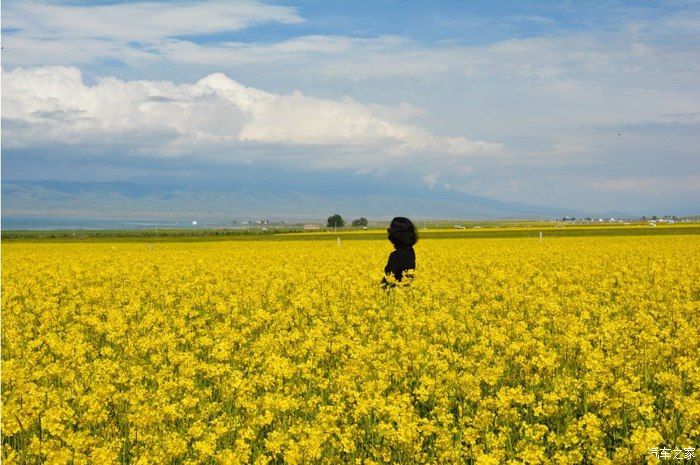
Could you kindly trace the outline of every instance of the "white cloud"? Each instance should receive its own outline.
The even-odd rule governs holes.
[[[250,65],[264,66],[285,64],[291,69],[299,69],[326,77],[366,80],[396,77],[414,77],[457,76],[473,79],[494,79],[534,84],[573,81],[608,88],[632,81],[637,86],[655,87],[660,83],[688,83],[700,69],[696,62],[697,52],[686,47],[678,47],[673,44],[653,43],[647,35],[622,30],[603,33],[579,32],[565,35],[512,39],[477,45],[451,44],[428,45],[399,36],[387,35],[365,38],[331,35],[300,36],[269,44],[236,42],[223,42],[200,44],[180,39],[169,39],[151,43],[151,51],[174,63],[208,65],[215,63],[226,63],[231,66]],[[672,76],[667,75],[669,70],[675,71]]]
[[[331,79],[368,80],[381,78],[436,77],[497,80],[533,84],[549,84],[565,81],[586,83],[588,89],[605,88],[617,91],[633,83],[635,88],[649,90],[692,84],[699,71],[697,50],[665,38],[695,32],[682,24],[692,24],[697,15],[670,15],[655,21],[624,23],[618,29],[582,31],[472,45],[456,43],[426,44],[398,36],[352,37],[341,35],[305,35],[271,43],[241,42],[221,42],[197,43],[184,37],[234,31],[264,23],[298,23],[304,21],[294,8],[262,4],[256,1],[208,1],[198,2],[141,2],[100,6],[53,5],[40,2],[11,2],[3,8],[5,63],[10,66],[31,66],[53,64],[85,64],[108,58],[120,60],[134,66],[156,61],[173,64],[214,66],[225,72],[241,65],[285,69],[285,74],[303,73]]]
[[[217,0],[206,0],[197,2],[170,2],[162,1],[83,6],[51,4],[37,1],[21,2],[7,2],[3,6],[3,32],[4,61],[12,66],[63,65],[92,63],[97,60],[114,59],[131,63],[145,63],[160,59],[161,52],[152,48],[155,44],[166,43],[171,38],[183,36],[195,36],[235,31],[261,24],[273,22],[287,24],[304,22],[294,8],[264,4],[254,0],[225,1]]]
[[[557,36],[509,40],[484,45],[434,44],[429,46],[404,38],[387,35],[368,38],[337,36],[303,36],[269,44],[259,43],[225,42],[202,44],[175,38],[163,38],[135,46],[111,40],[62,38],[48,41],[17,35],[5,35],[7,62],[10,66],[43,64],[94,63],[99,59],[116,58],[134,69],[147,68],[149,72],[164,67],[180,75],[190,75],[195,68],[204,74],[217,70],[236,74],[245,82],[263,82],[278,89],[331,89],[334,94],[364,94],[367,100],[386,99],[382,89],[389,89],[396,103],[396,93],[402,92],[400,99],[418,98],[430,110],[434,128],[447,124],[454,128],[461,120],[466,124],[457,131],[470,131],[477,127],[493,132],[530,134],[543,128],[570,127],[592,124],[623,124],[648,120],[650,114],[696,112],[700,95],[694,82],[700,70],[697,51],[691,48],[649,41],[647,36],[615,30],[599,36],[586,32]],[[458,105],[460,118],[444,121],[445,110]],[[157,71],[156,75],[173,75]]]
[[[303,21],[293,8],[263,4],[254,0],[234,1],[209,0],[197,2],[169,2],[163,1],[128,3],[97,6],[54,5],[43,2],[10,2],[3,10],[3,28],[19,29],[24,37],[43,38],[117,39],[124,41],[147,41],[182,35],[197,35],[238,30],[254,25],[268,22],[297,23]]]
[[[26,37],[18,35],[3,33],[3,45],[6,50],[2,60],[6,63],[10,62],[12,66],[63,65],[92,63],[97,60],[108,59],[114,59],[126,62],[148,63],[158,59],[157,55],[118,41],[93,38],[62,38],[50,39]]]
[[[437,103],[431,108],[439,121],[441,111],[470,91],[472,100],[482,98],[490,107],[466,106],[472,102],[458,102],[467,128],[472,128],[474,120],[490,125],[493,114],[501,133],[510,129],[531,133],[533,125],[550,128],[552,124],[572,126],[639,121],[651,113],[696,112],[699,93],[695,82],[700,71],[700,55],[693,43],[692,31],[678,27],[677,22],[691,22],[697,14],[671,15],[655,20],[626,21],[611,28],[591,29],[472,45],[456,42],[428,44],[400,36],[351,37],[342,35],[304,35],[272,43],[250,42],[217,42],[197,43],[184,36],[234,30],[269,21],[288,23],[304,21],[294,9],[251,2],[204,2],[196,3],[155,2],[83,7],[13,2],[4,10],[5,65],[10,67],[55,64],[97,64],[100,60],[117,59],[134,70],[147,68],[150,75],[190,75],[192,69],[233,73],[246,82],[259,82],[280,89],[308,89],[311,85],[342,90],[338,93],[354,93],[361,87],[368,100],[379,98],[386,87],[404,89],[404,95],[426,91],[426,82],[433,86],[429,91]]]
[[[310,60],[320,65],[329,59],[338,59],[351,56],[360,58],[357,64],[363,63],[362,56],[366,59],[376,54],[392,54],[414,45],[409,41],[398,36],[386,35],[369,38],[365,38],[331,35],[310,35],[296,37],[282,41],[268,44],[236,42],[220,42],[209,44],[198,44],[188,40],[170,39],[152,43],[153,50],[174,63],[205,64],[224,62],[232,65],[255,64],[272,64],[297,60]],[[354,66],[349,66],[345,63],[346,73],[353,73]],[[369,77],[376,75],[372,73]]]
[[[439,179],[439,175],[438,175],[434,173],[430,173],[432,174],[427,174],[422,177],[422,179],[426,186],[431,189],[438,183]]]
[[[501,144],[470,140],[462,136],[446,137],[436,135],[422,128],[401,122],[419,111],[407,104],[395,108],[357,102],[349,98],[338,100],[316,98],[296,92],[284,95],[244,86],[221,73],[211,74],[193,84],[175,84],[169,81],[125,81],[110,77],[98,78],[95,86],[84,85],[80,69],[57,66],[2,71],[3,139],[5,147],[14,148],[69,144],[111,147],[128,144],[143,155],[180,155],[215,151],[236,158],[238,149],[266,145],[303,148],[326,147],[333,156],[308,160],[323,166],[364,168],[380,166],[390,159],[428,159],[436,161],[442,158],[465,157],[498,152]],[[276,149],[267,147],[258,155],[263,158],[274,156]]]

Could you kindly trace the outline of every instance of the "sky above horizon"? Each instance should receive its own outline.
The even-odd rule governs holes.
[[[206,1],[141,1],[2,2],[2,179],[89,181],[225,178],[239,166],[279,186],[297,185],[304,176],[327,176],[331,185],[360,178],[381,184],[459,191],[509,201],[601,212],[618,210],[633,213],[700,213],[700,1],[589,2],[327,1]]]

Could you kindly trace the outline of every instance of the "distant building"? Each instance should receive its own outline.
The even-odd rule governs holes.
[[[302,227],[305,231],[314,230],[320,230],[321,228],[321,226],[317,224],[306,224]]]

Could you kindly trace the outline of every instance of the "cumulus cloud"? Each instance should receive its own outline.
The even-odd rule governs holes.
[[[392,158],[416,158],[465,157],[498,152],[501,144],[470,140],[462,136],[444,137],[403,121],[420,112],[407,104],[396,107],[360,103],[350,98],[336,100],[311,97],[301,93],[277,94],[245,86],[221,73],[214,73],[192,84],[176,84],[170,81],[122,80],[112,77],[100,77],[93,86],[84,84],[81,71],[74,67],[51,66],[3,71],[3,144],[8,149],[67,144],[113,147],[128,144],[144,155],[179,155],[218,151],[234,158],[244,149],[267,146],[300,148],[325,147],[335,156],[308,160],[318,165],[372,167]],[[257,152],[261,158],[274,156],[275,148]]]

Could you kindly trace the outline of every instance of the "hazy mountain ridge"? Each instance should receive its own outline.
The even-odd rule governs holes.
[[[324,218],[336,212],[348,217],[363,216],[373,218],[385,218],[400,214],[420,218],[462,218],[466,219],[511,218],[555,218],[567,215],[586,216],[592,213],[574,210],[500,201],[450,190],[410,189],[405,194],[373,193],[351,195],[346,192],[337,194],[330,190],[324,195],[307,193],[300,190],[258,189],[233,185],[200,185],[180,186],[169,184],[151,185],[143,183],[121,182],[71,182],[46,180],[48,181],[3,181],[2,186],[2,202],[3,214],[93,215],[102,217],[183,214],[238,218],[269,216],[283,218]],[[626,216],[618,212],[617,216]]]

